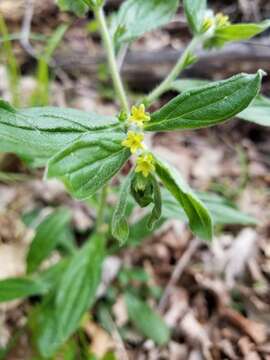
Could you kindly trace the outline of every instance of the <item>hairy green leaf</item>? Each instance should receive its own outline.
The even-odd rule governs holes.
[[[127,213],[128,200],[130,193],[131,181],[133,176],[133,172],[130,172],[123,183],[121,187],[117,205],[114,211],[112,218],[111,229],[113,237],[117,239],[121,244],[125,243],[128,238],[129,234],[129,225],[126,216],[127,216],[126,211]]]
[[[144,302],[137,297],[130,293],[126,293],[125,297],[125,301],[127,306],[128,314],[129,318],[134,325],[142,334],[151,339],[158,345],[165,345],[169,341],[170,337],[170,332],[167,326],[163,320],[155,311],[150,308],[148,304]]]
[[[74,255],[63,273],[55,292],[48,294],[39,308],[32,314],[31,325],[37,346],[42,356],[47,357],[51,357],[57,350],[72,334],[78,327],[83,316],[87,309],[92,306],[100,280],[102,264],[104,257],[104,237],[100,235],[93,235],[79,252]]]
[[[257,95],[256,97],[246,109],[238,114],[237,115],[238,118],[252,122],[264,126],[270,126],[270,99],[266,97],[261,95]],[[171,89],[180,92],[187,91],[197,87],[211,83],[209,80],[193,79],[182,79],[176,81],[172,84]]]
[[[30,246],[27,256],[27,272],[30,273],[35,271],[39,266],[51,253],[56,247],[58,243],[61,238],[61,234],[65,231],[66,226],[67,226],[71,219],[71,214],[69,210],[64,208],[56,210],[51,214],[47,216],[43,222],[37,227],[35,236]]]
[[[126,135],[122,132],[98,132],[94,134],[87,134],[60,152],[48,162],[47,174],[49,178],[54,177],[61,179],[65,184],[70,192],[79,199],[85,199],[92,196],[110,180],[121,168],[130,156],[130,151],[121,145]]]
[[[257,96],[250,106],[243,111],[237,115],[238,118],[252,122],[264,126],[270,126],[270,99],[261,95]]]
[[[98,115],[94,113],[80,111],[73,109],[66,109],[54,107],[30,108],[18,110],[12,107],[6,102],[0,99],[0,151],[16,153],[24,159],[37,165],[45,165],[47,160],[70,143],[84,134],[93,131],[110,129],[119,124],[116,118]]]
[[[230,118],[236,115],[245,109],[257,95],[260,89],[263,73],[260,69],[257,74],[252,75],[248,74],[240,74],[226,80],[217,82],[184,92],[172,100],[158,111],[152,114],[150,122],[144,126],[147,131],[165,131],[181,129],[193,129],[211,126],[221,123]]]
[[[183,3],[185,12],[189,25],[191,29],[194,34],[198,34],[201,32],[203,23],[205,17],[205,13],[207,8],[207,1],[205,0],[183,0]]]
[[[215,47],[221,47],[230,42],[247,40],[261,33],[266,30],[270,27],[270,20],[266,20],[260,23],[247,23],[233,24],[221,27],[217,29],[215,33],[213,38],[206,42],[206,46]]]
[[[153,30],[169,22],[170,20],[176,12],[179,4],[179,0],[138,0],[125,0],[121,6],[118,12],[114,15],[111,26],[111,31],[117,48],[121,43],[130,42],[141,36],[146,32]]]
[[[178,172],[171,166],[160,159],[156,157],[155,160],[156,171],[164,185],[175,198],[179,203],[184,210],[189,220],[189,225],[192,231],[200,238],[208,241],[212,239],[213,232],[213,228],[212,219],[210,214],[208,210],[191,189],[184,181]]]

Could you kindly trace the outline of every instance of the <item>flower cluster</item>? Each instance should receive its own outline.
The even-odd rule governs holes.
[[[218,13],[214,16],[213,12],[209,12],[211,13],[204,19],[202,30],[204,33],[211,29],[215,30],[220,29],[227,26],[231,24],[230,19],[229,21],[229,16],[225,15],[222,12]]]
[[[128,131],[126,139],[123,140],[122,145],[130,149],[131,153],[134,154],[146,149],[145,144],[143,144],[144,134],[140,131],[144,128],[144,123],[150,121],[150,114],[146,112],[144,104],[140,104],[142,105],[132,107],[130,117],[129,115],[128,121],[131,125],[135,125],[139,131]],[[136,167],[135,171],[138,173],[142,173],[144,177],[148,177],[150,173],[154,171],[155,169],[153,156],[149,153],[145,153],[141,152],[139,156],[136,161]]]

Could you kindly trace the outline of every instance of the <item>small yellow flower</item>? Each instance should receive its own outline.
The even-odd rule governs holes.
[[[230,25],[231,23],[229,19],[229,16],[225,15],[222,13],[218,13],[215,18],[216,20],[216,24],[217,28],[222,28],[222,27]]]
[[[133,131],[128,131],[127,136],[127,137],[124,141],[123,139],[122,145],[130,149],[130,150],[133,155],[137,150],[142,149],[144,149],[144,144],[142,143],[144,139],[144,134],[140,133],[137,133]]]
[[[138,106],[133,106],[131,110],[131,114],[129,117],[129,122],[134,123],[135,123],[141,128],[143,127],[144,123],[150,121],[150,114],[146,112],[145,113],[145,108],[144,104],[142,104]]]
[[[137,159],[136,163],[137,165],[135,171],[137,173],[141,172],[142,173],[144,177],[148,177],[149,174],[155,170],[154,161],[154,160],[153,156],[149,153],[147,154],[143,154],[139,157]]]

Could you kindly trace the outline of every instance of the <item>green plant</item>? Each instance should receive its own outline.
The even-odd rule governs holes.
[[[193,36],[192,40],[167,78],[155,89],[138,103],[130,108],[126,92],[116,62],[116,55],[122,47],[128,45],[144,33],[168,22],[175,13],[179,4],[178,0],[163,1],[159,0],[126,0],[113,17],[109,30],[103,8],[103,0],[58,0],[61,9],[74,11],[78,15],[82,15],[90,9],[94,12],[106,51],[112,80],[120,105],[119,115],[112,117],[77,110],[48,107],[17,109],[1,99],[0,106],[0,151],[15,153],[30,165],[36,167],[46,166],[45,178],[59,178],[75,198],[84,201],[99,194],[95,231],[81,248],[77,249],[71,236],[66,236],[68,243],[63,240],[63,235],[71,216],[63,208],[55,211],[37,229],[27,257],[28,274],[24,277],[0,281],[0,302],[32,296],[42,296],[42,301],[31,313],[29,322],[39,353],[46,358],[52,357],[78,328],[85,312],[94,304],[104,258],[108,252],[108,239],[114,236],[123,246],[134,245],[150,234],[169,218],[177,218],[188,222],[193,233],[201,239],[210,242],[213,235],[213,224],[237,223],[242,224],[255,224],[255,219],[241,213],[222,198],[212,194],[195,192],[185,182],[177,170],[153,153],[144,143],[145,132],[174,131],[203,128],[219,124],[246,111],[251,107],[257,106],[263,71],[259,70],[256,74],[240,74],[225,80],[183,90],[178,96],[153,113],[145,112],[147,108],[164,93],[178,86],[175,81],[181,72],[197,60],[196,50],[200,45],[208,48],[222,46],[227,42],[250,38],[265,30],[270,25],[269,21],[258,24],[231,24],[226,16],[221,14],[215,15],[207,9],[206,1],[184,0],[184,8]],[[125,297],[131,320],[144,335],[151,337],[159,344],[165,344],[169,338],[169,331],[161,319],[129,288]],[[113,214],[106,205],[109,182],[132,157],[136,157],[135,164],[118,189],[118,202]],[[40,264],[53,250],[63,246],[67,255],[54,266],[46,270],[40,270]],[[148,213],[135,224],[129,225],[129,216],[136,205],[145,208],[151,207]],[[106,226],[105,217],[111,217],[111,227]],[[147,322],[143,324],[142,313],[147,317]],[[151,326],[160,330],[152,333]]]

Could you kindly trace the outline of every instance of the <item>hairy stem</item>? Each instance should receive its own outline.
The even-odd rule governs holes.
[[[129,106],[126,94],[119,71],[114,49],[111,37],[108,28],[105,15],[102,6],[95,11],[95,16],[99,24],[104,47],[107,57],[113,83],[116,92],[121,105],[124,111],[129,112]],[[104,223],[104,213],[106,205],[107,199],[108,185],[105,185],[102,190],[100,197],[99,209],[98,210],[96,225],[97,232],[103,232],[102,228]]]
[[[184,52],[174,67],[166,78],[144,99],[144,103],[148,106],[150,105],[157,99],[165,92],[169,89],[173,81],[177,80],[176,79],[181,73],[185,68],[187,65],[187,60],[191,53],[192,54],[195,48],[198,44],[200,42],[200,38],[198,37],[194,37],[186,48]]]
[[[127,112],[129,112],[129,106],[127,98],[125,91],[118,68],[114,49],[104,13],[103,8],[101,7],[95,11],[95,15],[100,27],[100,30],[104,46],[106,52],[109,65],[114,86],[116,92],[120,101],[122,108]]]

